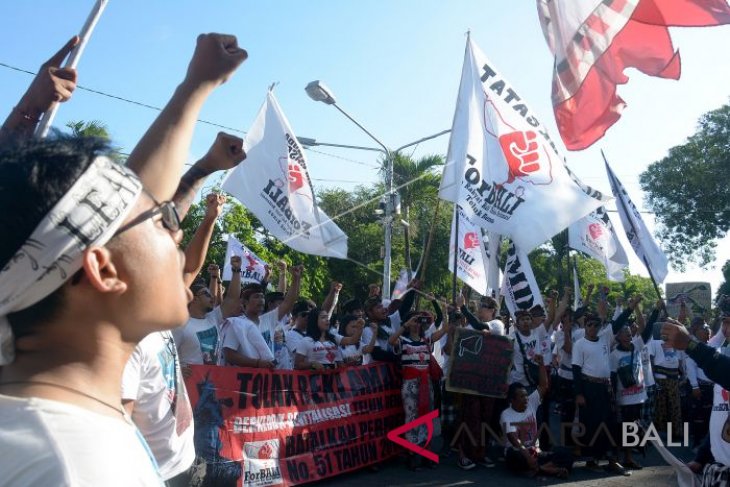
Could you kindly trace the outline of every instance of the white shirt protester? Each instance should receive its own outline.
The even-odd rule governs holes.
[[[518,438],[525,447],[529,448],[534,447],[539,449],[539,440],[537,427],[536,412],[541,403],[539,391],[535,390],[529,395],[526,409],[522,412],[517,412],[510,406],[501,413],[500,422],[504,435],[504,445],[505,449],[514,447],[507,438],[507,434],[516,433]]]
[[[325,342],[317,341],[310,337],[305,337],[299,344],[296,353],[305,356],[309,362],[316,362],[328,367],[334,367],[336,362],[342,362],[342,357],[338,345],[332,341],[326,340]]]
[[[530,386],[524,370],[524,360],[519,341],[521,341],[524,349],[524,353],[528,360],[533,361],[533,357],[536,355],[548,356],[551,352],[545,348],[548,342],[545,327],[541,325],[531,330],[529,336],[523,336],[515,327],[513,346],[514,346],[513,361],[513,367],[510,373],[509,380],[510,384],[518,382],[525,386]],[[519,335],[519,340],[516,336]]]
[[[193,463],[195,456],[193,439],[194,431],[191,407],[177,359],[174,340],[169,331],[150,333],[135,348],[125,367],[122,379],[122,399],[134,401],[132,419],[144,436],[158,463],[161,476],[167,480],[187,470]]]
[[[619,369],[628,367],[636,383],[630,387],[625,387],[621,379],[620,374],[617,380],[617,400],[619,405],[628,405],[641,404],[647,400],[647,396],[644,378],[644,372],[641,360],[641,351],[644,345],[643,340],[641,336],[637,336],[632,339],[633,351],[626,351],[615,348],[610,355],[610,367],[612,373],[618,373]]]
[[[224,334],[222,347],[231,349],[250,359],[266,361],[274,361],[274,355],[259,329],[258,325],[244,317],[228,318],[224,324]],[[226,363],[222,353],[221,355],[222,365],[231,365]]]
[[[610,337],[604,334],[599,336],[597,341],[591,341],[584,337],[578,340],[573,346],[572,361],[572,365],[576,365],[582,367],[582,373],[590,377],[610,379],[609,357],[610,347]]]
[[[568,380],[573,380],[572,363],[572,352],[568,353],[563,350],[565,343],[565,332],[562,328],[556,332],[555,339],[555,349],[559,362],[558,375],[562,378]],[[585,330],[577,326],[573,326],[571,329],[571,342],[574,347],[577,341],[585,336]]]
[[[220,307],[216,307],[203,318],[190,318],[185,325],[172,331],[173,336],[178,350],[181,364],[188,365],[216,365],[219,335],[219,329],[224,320]]]

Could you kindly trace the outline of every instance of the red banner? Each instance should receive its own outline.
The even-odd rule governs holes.
[[[235,485],[246,487],[285,486],[307,483],[380,462],[396,454],[398,448],[385,437],[389,431],[403,424],[403,413],[400,376],[391,364],[380,363],[327,371],[274,371],[234,367],[192,366],[192,375],[185,380],[194,412],[196,453],[206,461],[206,479],[217,485]]]

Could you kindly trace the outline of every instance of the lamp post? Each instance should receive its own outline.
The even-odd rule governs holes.
[[[385,156],[385,180],[386,192],[385,197],[386,201],[383,221],[384,225],[384,260],[382,292],[385,299],[390,299],[391,295],[390,289],[391,277],[391,247],[393,223],[393,215],[396,203],[396,199],[393,189],[393,175],[394,155],[404,149],[450,132],[450,130],[445,130],[433,135],[412,142],[392,151],[368,130],[338,105],[330,89],[318,79],[311,82],[305,87],[305,91],[312,100],[321,102],[334,107],[357,126],[379,145],[382,149],[358,146],[349,146],[337,144],[331,144],[317,143],[315,139],[299,138],[305,146],[324,145],[382,152]],[[411,269],[407,269],[410,277]]]

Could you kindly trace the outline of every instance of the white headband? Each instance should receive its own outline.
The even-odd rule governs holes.
[[[81,268],[83,252],[89,247],[103,245],[110,239],[134,206],[142,190],[142,183],[132,171],[104,156],[95,159],[75,183],[42,220],[31,235],[0,272],[0,366],[14,361],[14,338],[6,315],[22,310],[35,304],[52,293]]]

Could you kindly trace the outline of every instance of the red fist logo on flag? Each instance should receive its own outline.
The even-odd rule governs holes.
[[[595,223],[588,225],[588,229],[591,236],[593,240],[597,240],[603,233],[603,231],[600,224]]]
[[[290,163],[288,166],[288,172],[289,186],[290,192],[295,192],[301,188],[304,184],[304,178],[300,166],[296,164]]]
[[[465,249],[477,248],[480,244],[477,234],[473,232],[465,233],[464,240],[463,244]]]
[[[508,164],[509,172],[507,183],[512,183],[516,178],[527,176],[540,170],[537,135],[534,131],[520,132],[508,133],[499,137],[499,142]]]
[[[266,443],[259,449],[258,456],[259,459],[269,459],[272,457],[273,451],[269,443]]]
[[[249,254],[247,252],[244,256],[248,262],[248,264],[246,270],[248,271],[252,271],[255,267],[257,265],[257,261]]]

